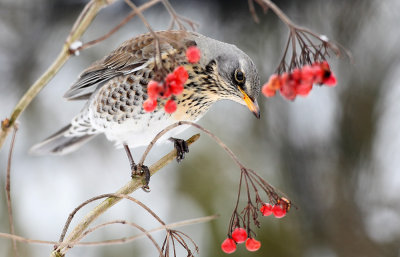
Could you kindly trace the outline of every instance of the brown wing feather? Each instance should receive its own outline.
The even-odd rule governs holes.
[[[151,34],[147,33],[126,41],[104,58],[94,63],[81,74],[78,79],[65,94],[64,97],[70,100],[79,100],[88,99],[95,90],[107,81],[117,76],[123,75],[139,68],[154,57],[154,50],[153,37]],[[160,47],[162,51],[168,51],[172,49],[178,49],[189,44],[184,40],[189,34],[193,35],[192,33],[183,31],[162,31],[156,32],[160,42]]]

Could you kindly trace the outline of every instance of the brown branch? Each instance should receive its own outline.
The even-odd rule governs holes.
[[[161,226],[147,231],[151,233],[162,231],[166,229],[171,229],[180,227],[190,225],[207,222],[211,220],[215,219],[219,216],[217,215],[211,215],[213,216],[209,216],[181,221],[176,223],[168,224],[164,226]],[[101,245],[110,245],[127,243],[143,237],[146,236],[143,234],[133,236],[124,238],[107,240],[94,242],[80,242],[75,244],[75,245],[84,246],[93,246],[97,245],[101,242]]]
[[[260,2],[264,3],[266,5],[283,21],[288,27],[296,27],[296,25],[276,4],[269,0],[259,0],[261,1],[259,2],[257,1],[264,9]]]
[[[167,229],[171,229],[180,227],[190,225],[207,222],[211,220],[216,219],[219,215],[214,215],[210,216],[207,216],[199,218],[191,219],[169,224],[165,225],[149,230],[147,231],[150,233],[158,232]],[[107,245],[127,243],[146,236],[144,233],[137,235],[125,238],[108,240],[101,241],[87,242],[79,242],[73,245],[75,246],[95,246],[100,244],[103,245]],[[55,241],[38,240],[34,239],[30,239],[15,235],[0,232],[0,238],[7,238],[21,242],[32,244],[39,244],[54,245],[59,243]]]
[[[183,22],[189,25],[192,30],[196,30],[196,26],[197,28],[199,25],[193,21],[189,19],[184,17],[177,14],[175,10],[172,6],[170,2],[167,0],[162,0],[162,2],[169,13],[171,17],[171,22],[169,28],[170,30],[174,28],[175,27],[175,23],[178,24],[178,29],[182,30],[186,30],[186,28]]]
[[[6,183],[7,206],[8,211],[8,215],[10,230],[11,235],[15,235],[13,216],[12,212],[11,191],[11,168],[12,156],[15,143],[16,134],[18,129],[18,125],[16,124],[15,124],[10,147],[7,166]],[[12,241],[13,247],[13,253],[15,257],[19,257],[19,254],[17,246],[17,242],[14,238]]]
[[[187,121],[179,121],[167,127],[157,134],[147,147],[138,165],[139,167],[142,166],[148,154],[154,145],[164,134],[173,129],[179,126],[184,125],[189,125],[197,128],[209,135],[209,136],[221,146],[235,162],[239,167],[240,169],[245,168],[243,164],[242,164],[234,153],[227,147],[225,143],[216,136],[210,131],[199,125],[193,122]]]
[[[75,241],[76,239],[80,237],[91,223],[107,210],[120,201],[123,198],[109,197],[97,206],[82,219],[80,223],[76,226],[63,243],[63,247],[59,246],[55,251],[53,251],[51,256],[63,256],[68,251],[70,243]],[[175,149],[149,167],[150,174],[152,175],[169,163],[176,157],[176,151]],[[142,187],[144,184],[142,179],[132,179],[123,187],[119,189],[116,193],[122,195],[127,195],[131,193],[137,189]],[[198,133],[190,138],[186,141],[189,145],[195,142],[200,136]]]
[[[55,75],[69,58],[71,54],[70,45],[81,37],[93,20],[97,14],[102,8],[111,4],[117,0],[91,0],[85,7],[78,18],[64,44],[61,51],[58,56],[47,70],[34,83],[22,97],[15,107],[10,116],[7,126],[2,126],[0,133],[0,149],[2,146],[6,138],[17,119],[41,90]]]
[[[154,245],[160,254],[161,257],[165,256],[162,254],[160,246],[159,246],[155,240],[151,235],[149,231],[145,230],[144,228],[137,224],[132,222],[129,222],[125,220],[114,220],[116,221],[112,221],[101,224],[89,229],[85,231],[77,241],[79,241],[84,237],[89,234],[98,229],[104,227],[108,225],[115,224],[124,224],[131,226],[140,230],[146,236],[147,236]],[[95,246],[103,245],[102,242],[98,242],[95,244],[91,244]]]
[[[23,242],[31,244],[42,244],[53,245],[58,243],[55,241],[48,241],[42,240],[30,239],[19,236],[6,233],[4,233],[0,232],[0,238],[9,238],[9,239],[21,242]]]
[[[254,22],[258,24],[259,22],[260,24],[260,21],[255,9],[254,5],[254,1],[252,0],[248,0],[248,4],[250,13],[251,14],[254,21]]]

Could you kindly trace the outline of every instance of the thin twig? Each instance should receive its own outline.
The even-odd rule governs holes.
[[[209,221],[218,218],[218,215],[210,215],[212,216],[207,216],[199,218],[191,219],[174,223],[168,224],[164,226],[161,226],[147,231],[151,233],[162,231],[166,229],[172,229],[195,224],[208,222]],[[146,235],[144,234],[141,234],[133,236],[124,238],[107,240],[102,241],[90,242],[80,242],[73,245],[80,246],[95,246],[101,243],[101,245],[106,245],[121,244],[130,242],[143,237]]]
[[[248,4],[250,13],[251,14],[254,21],[254,22],[258,24],[259,22],[260,24],[260,21],[255,9],[253,0],[248,0]]]
[[[133,10],[116,26],[112,29],[106,34],[96,39],[95,39],[83,44],[82,46],[77,49],[78,51],[86,49],[91,47],[92,46],[105,40],[115,33],[129,21],[134,17],[138,14],[137,13],[136,10]],[[141,12],[160,2],[162,0],[153,0],[148,2],[147,2],[138,7],[138,11]]]
[[[115,224],[125,224],[131,226],[140,230],[146,236],[147,236],[154,245],[162,257],[164,256],[162,253],[161,249],[157,242],[155,240],[151,235],[149,231],[145,230],[144,228],[137,224],[133,222],[129,222],[125,220],[116,220],[108,222],[96,226],[91,228],[87,230],[82,234],[80,238],[77,239],[77,241],[80,241],[82,238],[96,230],[100,228],[102,228],[108,225]],[[98,245],[102,245],[101,241],[96,244]]]
[[[55,241],[38,240],[34,239],[30,239],[19,236],[6,233],[4,233],[0,232],[0,238],[9,238],[9,239],[21,242],[23,242],[31,244],[42,244],[53,245],[59,243]]]
[[[11,191],[11,168],[12,156],[15,143],[16,134],[18,129],[17,123],[14,127],[14,131],[12,137],[9,153],[7,166],[6,183],[7,206],[8,210],[8,215],[10,230],[11,235],[15,235],[13,216],[12,212]],[[19,256],[19,254],[17,246],[17,241],[14,239],[12,240],[14,256],[17,257]]]
[[[212,215],[208,216],[186,220],[161,226],[147,231],[151,233],[162,231],[166,229],[171,229],[195,224],[207,222],[214,219],[218,218],[218,215]],[[125,238],[109,240],[102,241],[86,242],[79,242],[73,245],[78,246],[95,246],[100,244],[104,245],[119,244],[130,242],[145,236],[145,234],[141,234]],[[41,244],[54,245],[59,243],[55,241],[38,240],[34,239],[30,239],[15,235],[0,232],[0,238],[7,238],[21,242],[32,244]]]
[[[296,27],[295,23],[293,23],[289,17],[277,6],[272,1],[268,0],[259,0],[261,1],[269,7],[288,27]]]
[[[195,127],[199,129],[207,134],[222,147],[235,162],[239,167],[240,169],[245,168],[244,166],[239,160],[235,154],[231,151],[229,147],[227,147],[225,143],[216,136],[210,131],[199,125],[193,122],[187,121],[179,121],[167,127],[158,133],[155,137],[150,143],[147,147],[141,158],[141,159],[138,165],[139,167],[142,166],[148,154],[154,145],[164,134],[173,129],[179,126],[184,125],[189,125]]]
[[[189,19],[184,17],[177,14],[175,10],[172,6],[170,2],[167,0],[162,0],[162,2],[169,13],[171,17],[171,23],[169,27],[170,30],[174,28],[175,23],[179,24],[178,25],[178,29],[182,30],[186,30],[186,28],[182,22],[181,21],[185,22],[186,23],[190,26],[192,30],[196,30],[196,26],[197,28],[199,25],[193,21]]]
[[[145,204],[138,200],[130,196],[122,194],[104,194],[97,196],[85,201],[73,210],[69,216],[64,227],[58,243],[62,243],[64,239],[65,235],[72,220],[75,215],[81,208],[94,201],[104,198],[124,198],[129,200],[137,204],[144,209],[151,215],[160,223],[163,225],[165,225],[164,221],[163,221],[148,207]]]
[[[142,13],[134,3],[133,4],[131,0],[125,0],[125,1],[137,14],[152,36],[153,36],[155,49],[155,60],[157,69],[161,69],[162,68],[162,64],[161,51],[159,39],[157,35],[154,31],[149,23]],[[157,57],[159,57],[159,62],[157,62]]]

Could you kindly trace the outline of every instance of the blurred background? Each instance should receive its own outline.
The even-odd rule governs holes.
[[[400,256],[400,133],[400,75],[400,15],[400,2],[396,0],[356,0],[352,1],[324,0],[280,0],[274,2],[296,22],[339,42],[353,53],[354,61],[332,58],[330,63],[338,79],[336,88],[315,87],[308,97],[289,102],[278,96],[268,100],[260,95],[261,120],[257,120],[245,107],[229,102],[216,103],[200,123],[224,141],[246,165],[282,191],[298,206],[283,219],[261,218],[261,228],[255,231],[263,246],[258,252],[248,253],[243,245],[231,256],[264,256],[339,257]],[[71,59],[38,96],[20,118],[12,166],[12,196],[16,234],[29,238],[57,241],[70,212],[83,201],[100,194],[113,192],[129,181],[129,164],[123,150],[116,150],[102,135],[71,155],[35,157],[28,155],[28,149],[69,122],[82,106],[83,102],[67,102],[61,97],[83,69],[115,48],[123,41],[146,31],[141,21],[135,18],[109,39]],[[151,178],[151,193],[137,191],[132,195],[149,206],[167,223],[220,213],[218,220],[181,229],[195,240],[200,248],[199,256],[226,256],[220,249],[220,244],[225,238],[236,197],[240,171],[218,145],[203,134],[199,142],[193,145],[187,158],[181,164],[173,163]],[[0,119],[8,117],[18,100],[33,82],[40,76],[56,57],[74,21],[86,2],[81,0],[0,0]],[[219,40],[235,44],[253,58],[257,65],[263,82],[273,73],[280,59],[289,31],[271,11],[264,15],[258,9],[262,23],[255,25],[248,11],[247,1],[185,1],[171,0],[177,12],[200,23],[199,32]],[[159,256],[147,238],[123,245],[73,248],[67,256]],[[118,24],[131,9],[120,1],[102,11],[82,39],[86,42],[102,35]],[[154,219],[129,202],[122,202],[107,212],[96,224],[110,220],[123,219],[135,222],[148,229],[158,226]],[[5,193],[5,176],[10,136],[0,152],[0,232],[9,232]],[[86,240],[102,240],[132,235],[138,232],[126,226],[114,225],[91,234]],[[170,17],[160,4],[143,13],[155,30],[166,29]],[[21,256],[49,256],[53,246],[19,244]],[[152,152],[147,164],[151,163],[170,150],[173,145],[162,145]],[[10,239],[0,239],[0,256],[12,256]],[[92,208],[93,203],[79,212],[72,226]],[[134,149],[134,158],[139,159],[144,148]],[[191,129],[183,134],[184,139],[197,132]],[[164,233],[154,234],[158,242],[162,243]],[[138,5],[144,1],[133,1]]]

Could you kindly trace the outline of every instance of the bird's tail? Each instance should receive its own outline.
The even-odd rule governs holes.
[[[67,154],[76,150],[82,145],[88,141],[97,134],[85,134],[73,136],[68,135],[68,132],[72,125],[70,124],[63,128],[48,138],[32,147],[29,152],[35,155],[45,155],[49,154],[62,155]]]

